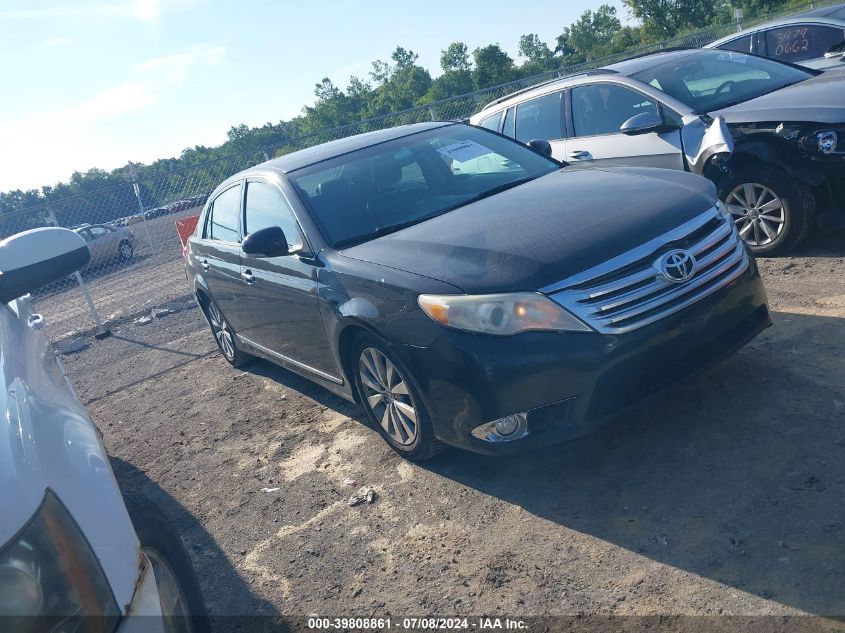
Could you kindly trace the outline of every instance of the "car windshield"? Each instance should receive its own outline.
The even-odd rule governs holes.
[[[337,248],[363,242],[420,222],[559,169],[560,164],[533,151],[526,146],[486,130],[460,124],[447,126],[407,136],[356,151],[294,171],[289,176],[329,242]]]
[[[768,59],[731,51],[714,50],[699,52],[650,67],[631,76],[659,89],[691,107],[698,113],[707,113],[749,100],[812,77],[813,73]]]

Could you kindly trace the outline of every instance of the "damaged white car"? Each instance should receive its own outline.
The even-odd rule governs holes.
[[[202,597],[188,557],[180,541],[160,511],[138,494],[121,495],[99,434],[75,394],[42,329],[44,318],[32,312],[27,293],[83,267],[91,255],[81,235],[63,228],[42,228],[24,232],[0,241],[0,361],[2,428],[0,435],[0,587],[0,629],[10,633],[76,632],[81,633],[204,631],[208,628]]]
[[[756,254],[786,254],[816,227],[833,228],[845,225],[845,147],[842,140],[845,129],[845,73],[824,74],[763,58],[730,51],[683,49],[649,54],[576,76],[556,80],[497,99],[471,118],[470,122],[526,142],[549,141],[553,157],[571,164],[648,166],[688,170],[714,180],[744,240]]]

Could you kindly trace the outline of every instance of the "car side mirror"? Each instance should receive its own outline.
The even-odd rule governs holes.
[[[547,140],[539,139],[533,139],[528,141],[527,145],[536,152],[546,157],[551,158],[552,156],[552,148],[550,144]]]
[[[257,231],[248,235],[243,241],[241,245],[243,253],[257,257],[274,257],[285,256],[291,254],[286,237],[281,227],[277,226],[272,226]]]
[[[63,278],[85,266],[89,262],[91,255],[85,240],[75,232],[64,228],[54,227],[45,227],[24,231],[0,241],[0,302],[5,303],[29,293],[40,287]]]
[[[655,112],[647,111],[636,115],[630,118],[623,123],[620,128],[621,133],[631,136],[660,131],[665,128],[666,124],[662,116]]]

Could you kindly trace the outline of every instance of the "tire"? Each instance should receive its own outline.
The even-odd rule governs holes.
[[[755,255],[770,256],[786,254],[803,241],[812,230],[815,220],[815,202],[811,191],[806,184],[770,164],[741,166],[732,171],[731,175],[720,184],[719,197],[727,205],[742,236]],[[751,203],[747,202],[746,198],[751,198]]]
[[[124,262],[128,261],[132,259],[134,254],[134,250],[131,242],[125,240],[121,241],[118,247],[118,256],[120,261]]]
[[[123,496],[128,512],[136,531],[142,550],[151,562],[159,590],[165,629],[169,633],[206,633],[210,631],[204,600],[192,564],[180,538],[162,512],[145,497],[138,494],[130,493]]]
[[[242,367],[253,360],[252,356],[238,348],[234,332],[217,305],[211,300],[200,301],[214,338],[219,350],[224,358],[234,367]]]
[[[391,448],[403,457],[411,461],[425,461],[443,451],[446,447],[435,437],[430,416],[409,372],[390,350],[385,342],[368,333],[359,335],[354,344],[349,366],[359,400],[373,426],[382,436]]]

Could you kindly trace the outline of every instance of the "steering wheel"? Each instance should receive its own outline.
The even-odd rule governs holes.
[[[718,88],[714,91],[714,95],[718,95],[725,90],[730,89],[737,82],[733,80],[727,80],[717,87]]]

